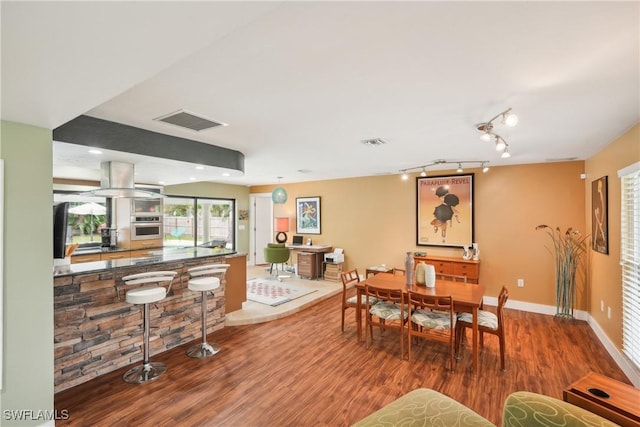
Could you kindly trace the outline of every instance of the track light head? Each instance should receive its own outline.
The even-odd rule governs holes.
[[[405,171],[404,170],[401,176],[401,178],[403,181],[407,181],[409,177],[408,176],[407,172]]]
[[[518,116],[510,112],[511,108],[503,113],[502,113],[502,123],[507,126],[512,127],[514,127],[518,122]]]
[[[462,173],[463,171],[461,163],[458,163],[457,173]]]
[[[426,177],[427,175],[426,170],[423,166],[421,173],[420,174],[421,177]]]
[[[507,145],[504,139],[501,137],[497,135],[496,134],[495,141],[495,147],[496,151],[503,151],[506,147]]]
[[[510,158],[511,157],[510,153],[509,153],[507,148],[505,148],[505,149],[501,155],[501,158],[506,159],[506,158]]]

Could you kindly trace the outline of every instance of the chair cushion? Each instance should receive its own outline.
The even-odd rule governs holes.
[[[357,296],[358,295],[347,298],[346,301],[349,304],[357,304]],[[377,298],[369,296],[369,301],[371,305],[375,305],[379,300]],[[366,297],[365,295],[361,295],[361,303],[363,308],[365,307],[366,301]]]
[[[494,313],[487,311],[482,310],[478,310],[478,325],[491,329],[496,330],[498,329],[498,321],[497,317]],[[473,320],[473,315],[470,313],[460,313],[458,316],[458,320],[467,323],[472,324]]]
[[[188,282],[188,289],[195,291],[209,291],[217,289],[220,287],[220,280],[218,277],[206,276],[208,277],[203,277],[191,279]]]
[[[401,320],[401,309],[399,305],[392,303],[382,301],[377,303],[370,308],[370,313],[382,319],[391,320]],[[406,319],[408,316],[408,314],[406,307],[402,315],[402,319]]]
[[[462,404],[449,397],[434,390],[421,388],[414,390],[404,395],[353,425],[358,427],[373,426],[437,426],[456,427],[495,426],[490,422]]]
[[[151,287],[153,288],[139,289],[131,290],[126,293],[126,302],[133,304],[143,304],[156,302],[161,300],[166,297],[166,289],[163,287]]]
[[[454,325],[452,327],[450,320],[450,313],[441,313],[428,310],[416,309],[411,316],[411,321],[416,324],[427,328],[439,330],[444,330],[451,329],[455,325],[456,319],[454,316],[453,321]]]

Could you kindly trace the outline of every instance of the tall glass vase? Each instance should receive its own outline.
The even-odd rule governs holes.
[[[414,260],[412,252],[408,252],[407,251],[404,265],[405,269],[405,273],[406,281],[407,286],[411,286],[413,285],[414,277]]]

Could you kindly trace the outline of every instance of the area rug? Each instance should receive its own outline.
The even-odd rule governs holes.
[[[276,306],[311,293],[316,292],[316,289],[303,288],[276,281],[273,282],[262,279],[255,279],[247,281],[247,299],[256,302],[272,306]]]

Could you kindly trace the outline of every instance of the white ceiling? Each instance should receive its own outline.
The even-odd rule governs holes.
[[[137,181],[154,184],[161,180],[169,184],[201,180],[250,185],[302,181],[393,173],[436,160],[488,160],[494,166],[590,157],[640,120],[640,2],[361,2],[73,2],[2,2],[2,119],[53,129],[82,114],[237,150],[245,154],[245,176],[224,178],[213,170],[195,171],[193,166],[127,154],[125,158],[136,163]],[[54,177],[98,179],[100,160],[121,160],[107,151],[101,158],[86,154],[86,147],[54,143]],[[481,142],[475,126],[510,107],[520,118],[518,126],[509,129],[497,124],[495,131],[507,140],[512,157],[503,161],[489,142]],[[152,119],[182,108],[230,125],[199,132],[184,130]],[[387,145],[367,148],[360,140],[383,137]]]

